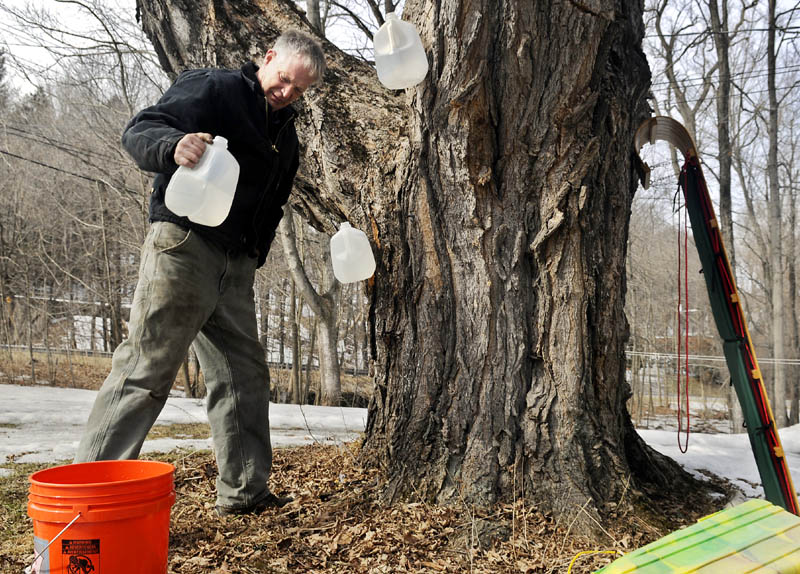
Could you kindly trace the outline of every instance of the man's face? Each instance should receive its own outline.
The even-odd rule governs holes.
[[[286,107],[301,97],[307,88],[314,83],[315,78],[310,73],[303,58],[295,54],[281,55],[270,49],[265,56],[263,64],[258,71],[258,78],[267,99],[271,107],[276,110]]]

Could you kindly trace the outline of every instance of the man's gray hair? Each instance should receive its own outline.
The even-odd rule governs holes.
[[[276,41],[272,49],[277,53],[279,57],[283,55],[295,54],[305,59],[308,70],[315,79],[315,83],[320,82],[327,68],[323,51],[321,45],[315,38],[310,35],[295,29],[291,29],[283,33]]]

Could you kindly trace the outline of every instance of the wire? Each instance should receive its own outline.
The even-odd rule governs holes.
[[[2,154],[35,164],[46,168],[95,183],[110,185],[107,181],[64,170],[60,168],[29,158],[24,157],[5,150],[0,149],[0,154]],[[136,190],[123,186],[111,186],[120,189],[138,197],[140,194]]]
[[[713,96],[708,96],[701,98],[686,98],[685,103],[694,103],[703,101],[711,103],[719,98],[715,95]],[[766,87],[765,89],[755,90],[747,90],[747,95],[762,93],[766,93],[770,90]],[[789,93],[787,92],[795,86],[789,86],[785,87],[776,87],[776,91]],[[656,91],[664,93],[668,92],[670,88],[668,87],[659,87]],[[731,100],[738,99],[738,95],[731,95]]]
[[[659,359],[664,359],[671,360],[675,358],[675,354],[669,353],[638,351],[626,350],[625,353],[628,356],[635,356]],[[757,361],[761,364],[777,364],[795,366],[800,365],[800,359],[786,359],[778,361],[774,359],[760,357]],[[724,363],[727,359],[723,356],[705,355],[689,355],[690,361],[697,362],[703,361]]]
[[[708,34],[709,35],[715,35],[738,34],[746,35],[752,32],[768,32],[770,28],[753,28],[745,30],[723,30],[717,31],[705,30],[698,32],[683,32],[664,34],[647,34],[642,37],[645,38],[667,38],[685,36],[693,36],[697,37]],[[776,27],[775,30],[782,32],[789,32],[800,31],[800,26],[787,26],[785,27]]]
[[[736,72],[730,74],[730,79],[742,79],[746,80],[768,76],[768,72],[760,70],[751,70],[749,71]],[[687,77],[681,78],[681,88],[703,85],[708,77],[699,76],[694,77]],[[776,68],[775,75],[782,75],[800,71],[800,64],[794,64]],[[669,79],[656,82],[652,82],[650,87],[653,87],[668,86],[672,83]]]
[[[72,172],[67,171],[51,165],[29,158],[24,157],[5,150],[0,149],[0,153],[50,169],[95,183],[106,183],[100,180]]]
[[[120,159],[109,154],[106,154],[89,149],[82,148],[56,140],[47,136],[30,132],[12,125],[6,125],[7,129],[18,133],[11,133],[12,136],[47,145],[68,153],[73,154],[93,155],[97,157],[115,161]]]

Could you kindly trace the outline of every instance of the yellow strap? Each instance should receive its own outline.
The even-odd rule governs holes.
[[[599,551],[583,551],[574,556],[569,565],[568,569],[567,574],[571,574],[572,568],[578,558],[584,555],[599,554],[615,554],[619,551],[613,550],[603,550]]]

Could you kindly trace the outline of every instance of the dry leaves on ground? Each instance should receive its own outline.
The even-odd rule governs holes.
[[[703,493],[682,493],[680,498],[671,498],[660,492],[649,492],[645,503],[608,511],[607,520],[597,528],[597,538],[591,539],[576,535],[573,518],[583,511],[577,507],[571,517],[558,520],[521,499],[497,505],[490,511],[464,507],[442,507],[416,501],[388,504],[381,500],[381,474],[358,463],[358,446],[316,446],[275,450],[271,488],[278,493],[291,493],[296,499],[284,508],[267,510],[262,515],[219,518],[214,511],[216,465],[210,452],[173,452],[157,457],[175,464],[176,501],[171,513],[169,571],[174,574],[329,573],[506,573],[525,574],[566,573],[574,557],[573,574],[593,572],[617,557],[719,508],[723,502],[710,503]],[[0,510],[0,572],[19,572],[33,560],[31,523],[25,514],[27,475],[43,465],[20,465],[11,477],[0,478],[3,500]]]
[[[597,541],[572,534],[566,520],[561,523],[522,500],[497,505],[490,514],[476,509],[434,506],[421,502],[386,504],[379,499],[380,475],[376,470],[362,467],[357,460],[357,446],[315,446],[276,450],[271,488],[278,493],[291,493],[296,499],[283,509],[271,509],[258,516],[218,518],[213,511],[215,466],[210,453],[193,453],[176,461],[178,498],[172,516],[169,571],[178,573],[215,572],[229,573],[298,572],[366,573],[425,572],[511,572],[523,574],[565,572],[572,559],[584,551],[572,568],[572,573],[592,572],[620,555],[668,533],[635,516],[618,517],[614,524],[604,525]],[[672,508],[672,514],[686,518],[677,522],[691,523],[703,514],[701,509]]]

